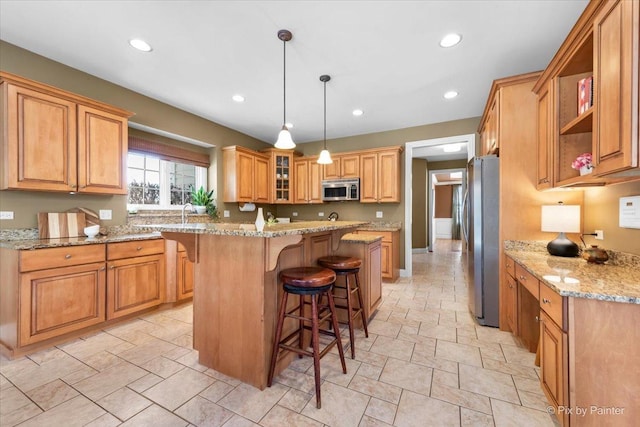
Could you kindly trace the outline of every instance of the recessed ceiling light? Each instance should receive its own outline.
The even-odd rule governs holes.
[[[363,110],[359,109],[354,109],[356,110],[353,110],[352,114],[355,116],[362,116],[364,114]]]
[[[443,147],[443,151],[446,152],[456,152],[461,151],[461,146],[458,144],[450,144],[448,145],[444,145]]]
[[[294,125],[292,123],[288,122],[284,124],[288,127],[286,128],[290,129],[294,127]]]
[[[241,95],[237,94],[235,95],[233,95],[232,98],[234,101],[240,103],[245,101],[245,97]]]
[[[451,172],[450,174],[450,178],[453,179],[461,179],[462,177],[462,172],[460,171],[458,172]]]
[[[152,48],[148,43],[141,39],[131,39],[130,41],[129,39],[129,44],[136,49],[137,49],[144,52],[149,52],[153,49]]]
[[[462,37],[461,36],[461,35],[454,33],[450,33],[452,34],[448,34],[442,38],[440,42],[440,46],[446,48],[454,46],[460,42]]]
[[[458,92],[454,91],[449,91],[444,94],[444,98],[448,99],[452,99],[458,96]]]

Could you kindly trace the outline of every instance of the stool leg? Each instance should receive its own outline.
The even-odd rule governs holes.
[[[355,339],[353,325],[353,308],[351,296],[352,296],[352,292],[349,280],[349,274],[346,274],[345,277],[346,287],[346,291],[348,318],[348,324],[350,341],[351,351],[351,358],[355,360]]]
[[[331,315],[332,321],[337,342],[338,350],[343,371],[344,375],[347,373],[346,366],[342,344],[339,331],[338,323],[334,301],[331,289],[327,294],[328,298]]]
[[[279,350],[280,343],[285,315],[288,296],[287,292],[283,292],[276,331],[273,346],[271,362],[270,368],[268,376],[268,381],[267,386],[271,388],[276,363]]]
[[[311,295],[312,315],[312,342],[313,352],[314,372],[315,382],[316,398],[317,408],[321,409],[321,381],[320,372],[319,353],[320,355],[319,346],[319,333],[318,310],[318,295]]]
[[[360,286],[358,273],[356,271],[355,276],[356,284],[359,303],[361,311],[361,315],[363,327],[365,334],[365,335],[368,339],[368,333],[366,316],[364,311],[364,307]]]
[[[299,311],[299,315],[300,319],[299,320],[299,348],[304,351],[304,320],[302,319],[304,316],[304,296],[300,294],[299,298],[299,302],[300,306]],[[303,356],[302,354],[298,354],[298,358],[302,358]]]

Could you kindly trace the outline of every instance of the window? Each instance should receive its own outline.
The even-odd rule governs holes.
[[[161,159],[153,155],[129,152],[128,157],[128,169],[127,173],[128,191],[127,209],[171,209],[191,202],[191,193],[194,188],[207,187],[207,169],[203,167]]]

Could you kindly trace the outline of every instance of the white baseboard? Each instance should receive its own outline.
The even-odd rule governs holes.
[[[428,248],[413,248],[412,251],[412,253],[426,253],[428,252]]]

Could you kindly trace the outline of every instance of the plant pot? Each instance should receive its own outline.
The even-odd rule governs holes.
[[[580,176],[587,175],[592,173],[593,169],[591,166],[584,166],[579,169],[580,175]]]
[[[194,208],[197,214],[205,214],[206,212],[206,206],[194,206]]]

